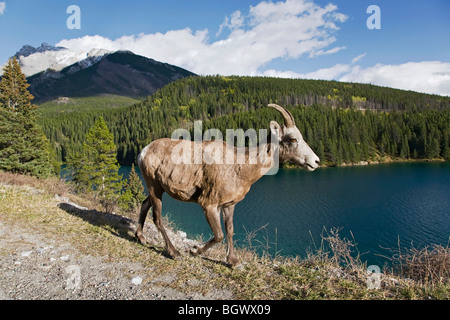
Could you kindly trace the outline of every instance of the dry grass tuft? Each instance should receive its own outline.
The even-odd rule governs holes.
[[[450,284],[450,249],[448,245],[446,247],[439,245],[427,246],[421,249],[414,247],[412,244],[410,248],[401,248],[400,243],[397,249],[388,249],[391,253],[391,257],[387,257],[392,263],[393,272],[399,273],[402,277],[414,280],[424,286],[433,288]]]
[[[56,177],[48,178],[38,178],[28,175],[7,172],[0,170],[0,183],[8,185],[23,186],[27,186],[32,187],[39,190],[44,190],[49,193],[64,196],[72,193],[72,189],[69,184],[66,183],[62,180]]]
[[[321,237],[321,244],[314,254],[321,258],[323,261],[327,261],[334,265],[343,267],[344,269],[351,270],[359,269],[365,267],[361,260],[359,252],[357,249],[357,244],[354,239],[351,240],[347,238],[341,238],[340,232],[343,228],[332,228],[328,230],[324,227]]]

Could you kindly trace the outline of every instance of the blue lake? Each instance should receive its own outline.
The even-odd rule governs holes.
[[[365,253],[361,258],[370,264],[383,264],[386,260],[379,255],[389,255],[389,251],[382,248],[397,248],[399,239],[402,247],[409,247],[412,243],[416,246],[439,244],[447,246],[450,234],[450,163],[397,163],[357,167],[321,168],[311,173],[298,169],[281,169],[275,176],[265,176],[255,183],[245,199],[236,205],[234,217],[235,237],[237,245],[246,245],[246,233],[262,228],[253,242],[254,246],[270,244],[269,254],[274,255],[278,250],[280,255],[304,257],[308,249],[320,244],[320,236],[324,227],[328,229],[335,227],[342,228],[340,236],[355,240],[360,253]],[[164,194],[163,203],[163,214],[168,215],[178,228],[184,231],[191,237],[202,235],[206,239],[212,235],[201,208],[196,204],[177,201]],[[122,167],[121,171],[125,178],[131,167]]]

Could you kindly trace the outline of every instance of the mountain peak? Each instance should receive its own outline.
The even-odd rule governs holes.
[[[124,50],[113,52],[100,49],[96,49],[89,52],[83,52],[83,60],[77,60],[72,64],[58,70],[54,68],[29,76],[30,91],[37,101],[43,101],[62,96],[66,97],[89,96],[103,94],[113,94],[130,97],[139,98],[146,97],[165,85],[175,80],[185,77],[195,75],[187,70],[171,65],[159,62]]]
[[[40,46],[36,48],[32,46],[27,44],[22,47],[18,52],[16,52],[14,56],[19,59],[21,56],[26,57],[38,52],[53,51],[57,51],[64,50],[67,48],[53,46],[45,42],[43,42]]]
[[[157,61],[143,56],[137,55],[128,50],[120,50],[114,52],[99,48],[94,48],[89,51],[83,50],[76,51],[67,48],[54,46],[44,42],[37,48],[27,44],[22,47],[15,55],[18,59],[23,73],[27,76],[30,86],[29,90],[37,100],[42,101],[61,96],[69,97],[98,95],[99,94],[113,94],[131,97],[145,97],[172,81],[195,74],[179,67]]]
[[[56,71],[60,71],[68,66],[79,62],[79,67],[84,68],[97,62],[105,55],[111,53],[110,51],[102,49],[93,49],[88,52],[84,51],[75,51],[59,46],[54,46],[44,42],[40,46],[36,48],[28,44],[23,46],[14,56],[18,59],[22,69],[22,71],[27,77],[47,70]]]

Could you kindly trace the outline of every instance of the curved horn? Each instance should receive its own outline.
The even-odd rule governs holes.
[[[268,104],[268,106],[273,108],[280,112],[284,120],[284,123],[286,127],[294,127],[295,125],[294,119],[291,113],[287,110],[280,106],[276,104]]]

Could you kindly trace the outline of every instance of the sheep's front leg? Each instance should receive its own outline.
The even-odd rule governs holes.
[[[181,256],[179,252],[175,248],[171,242],[166,232],[162,222],[162,218],[161,214],[162,210],[162,193],[161,189],[152,190],[154,189],[149,189],[150,196],[152,204],[153,210],[153,219],[154,223],[159,231],[162,235],[165,241],[167,251],[172,258],[175,258]]]
[[[207,241],[203,247],[199,248],[195,247],[189,251],[194,257],[205,252],[213,245],[222,241],[224,237],[221,226],[220,219],[220,209],[216,206],[209,206],[204,209],[205,215],[213,233],[213,237]]]

